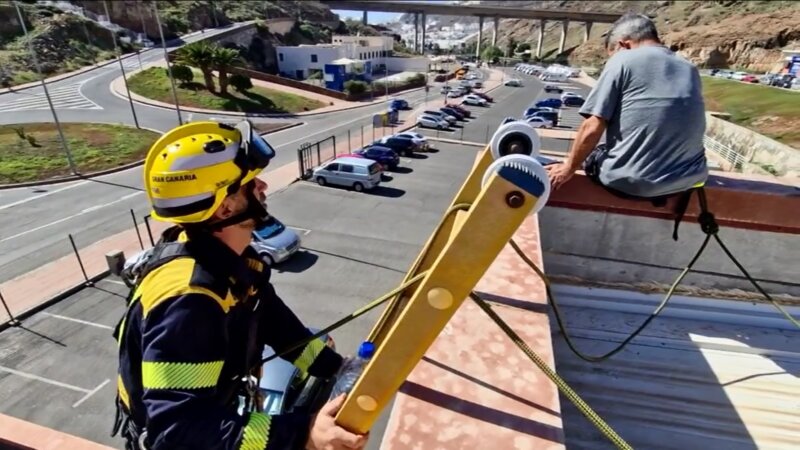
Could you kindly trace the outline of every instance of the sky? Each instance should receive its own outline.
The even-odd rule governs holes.
[[[398,19],[403,13],[374,12],[368,12],[368,22],[378,24],[389,22]],[[360,11],[333,10],[334,13],[339,15],[341,19],[349,18],[361,20],[364,14]]]

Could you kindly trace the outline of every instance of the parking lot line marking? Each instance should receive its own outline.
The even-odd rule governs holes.
[[[288,227],[302,232],[304,236],[309,234],[311,231],[311,230],[299,227],[294,226],[290,226]]]
[[[104,381],[99,385],[90,391],[87,392],[82,398],[75,402],[72,406],[72,408],[75,408],[85,401],[100,390],[103,387],[110,382],[110,379],[107,379]]]
[[[25,372],[20,371],[3,366],[0,366],[0,370],[16,375],[27,378],[43,382],[49,384],[75,391],[84,393],[88,393],[91,391],[83,388],[54,380],[43,377]]]
[[[46,312],[42,312],[42,314],[51,317],[63,320],[70,321],[100,328],[111,330],[113,330],[113,327],[88,321],[50,313]]]

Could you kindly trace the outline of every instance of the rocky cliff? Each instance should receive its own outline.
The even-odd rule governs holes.
[[[484,1],[480,3],[530,8],[612,12],[642,12],[654,16],[663,41],[700,66],[709,68],[724,67],[761,71],[774,70],[781,57],[781,48],[800,47],[800,1],[757,1],[719,0],[713,1]],[[600,64],[605,58],[601,44],[602,36],[610,26],[605,24],[594,24],[589,42],[583,43],[583,23],[570,23],[565,52],[561,56],[573,64],[584,65]],[[535,50],[539,21],[505,19],[501,24],[498,45],[505,50],[509,38],[518,43],[527,41]],[[556,57],[560,35],[560,23],[547,23],[542,54],[548,57]]]

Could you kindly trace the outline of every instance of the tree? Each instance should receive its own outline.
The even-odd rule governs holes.
[[[218,71],[220,89],[220,93],[224,95],[228,93],[228,86],[229,82],[228,73],[228,69],[233,65],[240,61],[239,51],[237,49],[220,47],[216,46],[213,51],[212,62],[213,67]]]
[[[517,45],[516,41],[512,38],[510,38],[507,47],[506,56],[510,58],[514,56],[514,53],[516,49]]]
[[[495,46],[489,46],[483,50],[481,56],[484,61],[491,61],[493,62],[504,55],[503,51],[499,48]]]
[[[521,43],[517,45],[515,50],[517,54],[518,53],[521,53],[527,50],[530,50],[531,47],[529,43]]]
[[[252,82],[250,78],[244,75],[238,74],[233,74],[230,78],[230,85],[234,87],[238,92],[245,92],[253,87]]]
[[[530,54],[528,53],[523,53],[521,57],[522,61],[525,63],[529,62],[530,60]]]
[[[180,64],[176,64],[172,66],[172,74],[175,79],[179,81],[180,85],[183,86],[193,81],[193,77],[194,75],[190,67]]]
[[[180,48],[177,53],[177,60],[184,64],[196,67],[203,73],[205,88],[211,92],[215,92],[215,87],[213,77],[212,67],[214,60],[215,47],[209,44],[205,41],[197,41]]]

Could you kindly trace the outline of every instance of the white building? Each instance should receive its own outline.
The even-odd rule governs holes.
[[[332,36],[332,44],[301,45],[297,46],[280,46],[276,47],[277,60],[279,72],[283,75],[298,79],[305,79],[312,73],[316,71],[324,71],[325,64],[331,64],[334,60],[347,59],[372,62],[373,67],[380,64],[384,63],[386,58],[390,56],[393,48],[393,38],[389,36]]]

